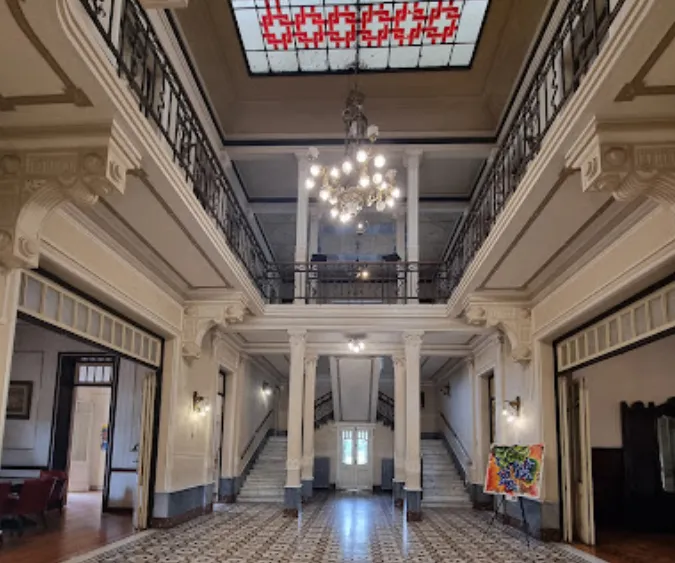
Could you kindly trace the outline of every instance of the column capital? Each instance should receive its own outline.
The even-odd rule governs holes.
[[[618,201],[630,201],[639,197],[650,199],[675,212],[675,121],[648,121],[637,122],[593,122],[584,132],[567,156],[567,165],[574,169],[579,169],[581,173],[582,188],[584,192],[605,192],[612,195]]]
[[[64,128],[51,129],[46,133],[24,128],[7,129],[6,140],[0,143],[0,263],[8,267],[37,268],[40,252],[42,227],[49,214],[64,202],[69,201],[83,207],[92,206],[101,197],[115,192],[125,193],[127,171],[140,166],[140,154],[114,122],[110,126],[83,131]]]
[[[411,167],[418,167],[421,161],[423,154],[423,150],[418,148],[409,148],[404,151],[405,158],[404,159],[404,165],[406,168]]]
[[[480,298],[470,297],[467,305],[464,310],[463,315],[468,323],[475,326],[485,326],[498,328],[508,339],[511,347],[511,355],[513,360],[522,363],[530,362],[532,350],[532,322],[530,309],[521,303],[513,302],[496,302],[481,300]]]
[[[394,369],[401,369],[405,367],[405,354],[401,352],[392,355],[392,360],[394,367]]]
[[[411,348],[417,347],[417,348],[421,347],[422,339],[425,331],[417,330],[411,330],[403,332],[403,338],[404,344],[406,349]]]
[[[243,321],[247,309],[246,300],[242,293],[233,291],[231,297],[210,301],[187,301],[184,308],[182,342],[182,354],[185,359],[192,360],[200,357],[203,343],[204,336],[214,327],[219,330],[224,330],[228,325]]]
[[[295,348],[306,343],[307,331],[304,329],[288,329],[289,341],[292,348]]]
[[[313,353],[307,353],[304,358],[305,370],[307,371],[311,370],[316,372],[317,361],[318,363],[318,358],[317,354]]]

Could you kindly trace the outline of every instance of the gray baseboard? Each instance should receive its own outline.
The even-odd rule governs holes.
[[[405,490],[405,495],[406,501],[405,505],[406,513],[406,519],[409,521],[420,521],[422,517],[422,491],[417,491]]]
[[[178,491],[163,493],[155,493],[151,523],[151,527],[170,527],[212,510],[213,484],[206,484]]]
[[[313,489],[314,479],[306,479],[301,481],[301,495],[303,500],[308,500],[312,498],[313,494]]]
[[[285,487],[284,492],[284,514],[291,516],[297,516],[301,510],[302,496],[302,487]]]
[[[522,506],[524,510],[529,535],[538,539],[545,541],[560,541],[561,537],[561,532],[559,524],[560,507],[558,503],[546,502],[542,502],[532,499],[522,498]],[[513,502],[504,502],[504,513],[499,516],[504,523],[522,530],[524,529],[520,499]]]

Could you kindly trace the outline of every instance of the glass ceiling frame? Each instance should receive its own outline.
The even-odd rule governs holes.
[[[358,61],[359,72],[386,72],[442,70],[465,70],[471,68],[492,0],[280,0],[229,0],[249,74],[255,76],[336,74],[352,72]]]

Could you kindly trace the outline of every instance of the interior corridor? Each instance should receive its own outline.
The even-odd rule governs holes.
[[[119,549],[114,549],[85,562],[108,563],[126,561],[158,561],[174,563],[267,563],[361,561],[380,563],[427,562],[432,563],[476,563],[480,562],[511,563],[526,561],[545,561],[549,563],[580,563],[587,560],[557,544],[530,541],[530,548],[517,531],[497,525],[489,527],[489,514],[468,509],[450,509],[432,508],[425,510],[425,520],[417,523],[406,523],[401,510],[394,508],[390,496],[364,496],[324,494],[305,506],[300,520],[285,518],[281,507],[269,504],[217,505],[215,512],[167,531],[159,530],[136,541],[125,542]]]

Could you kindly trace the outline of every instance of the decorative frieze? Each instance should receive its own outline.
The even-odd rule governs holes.
[[[84,207],[91,206],[102,196],[106,196],[114,192],[125,193],[127,171],[140,165],[140,156],[119,129],[114,124],[110,130],[91,132],[59,132],[49,137],[37,138],[35,132],[23,130],[10,131],[8,136],[10,143],[0,142],[0,262],[8,267],[22,267],[33,268],[38,265],[41,231],[44,221],[51,212],[64,202],[69,201]]]
[[[514,361],[525,363],[530,361],[532,352],[532,322],[530,309],[517,303],[502,303],[470,299],[464,311],[464,317],[469,324],[476,326],[496,327],[508,338],[511,349],[511,356]]]
[[[618,201],[630,201],[640,196],[648,198],[669,209],[675,211],[675,123],[645,121],[638,123],[594,123],[588,127],[568,156],[566,161],[569,167],[581,170],[582,190],[592,192],[608,192]]]
[[[182,348],[183,357],[188,360],[200,358],[204,336],[214,327],[224,330],[229,325],[243,321],[247,310],[246,302],[242,293],[232,291],[232,295],[227,298],[211,301],[186,301],[183,323]]]

